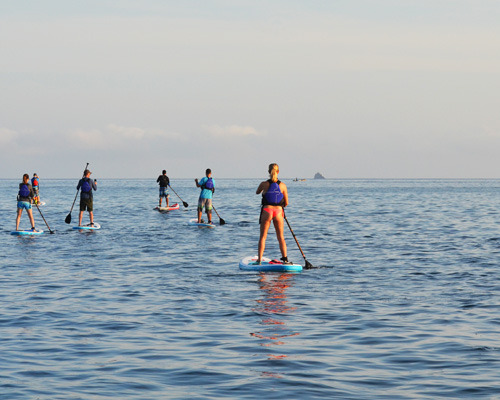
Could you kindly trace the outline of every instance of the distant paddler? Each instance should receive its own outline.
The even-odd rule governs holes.
[[[33,200],[35,204],[39,204],[40,203],[39,186],[39,178],[36,172],[35,174],[34,172],[33,177],[31,180],[31,183],[33,190],[34,195]]]
[[[198,217],[197,222],[202,224],[202,214],[204,207],[205,209],[209,224],[212,224],[212,200],[213,194],[215,190],[215,184],[212,177],[212,171],[208,168],[206,171],[205,176],[199,181],[195,179],[196,186],[201,189],[201,190],[198,202]]]
[[[166,170],[163,170],[161,175],[158,177],[156,182],[159,183],[159,207],[163,206],[162,205],[162,198],[165,197],[166,205],[167,209],[169,206],[169,197],[168,188],[170,185],[170,181],[167,175],[166,174]]]
[[[36,232],[34,217],[32,211],[32,201],[34,197],[34,194],[32,186],[30,183],[30,179],[27,173],[23,175],[23,181],[19,185],[19,190],[17,198],[17,208],[16,227],[16,231],[19,231],[19,226],[22,213],[24,208],[26,210],[32,227],[31,231]]]
[[[93,227],[94,226],[93,211],[93,195],[92,190],[97,191],[97,182],[94,178],[93,182],[90,178],[91,172],[86,168],[84,172],[84,177],[80,180],[77,186],[77,191],[81,189],[80,196],[80,205],[79,222],[79,226],[82,226],[82,220],[84,211],[87,210],[89,213],[90,222],[90,226]]]

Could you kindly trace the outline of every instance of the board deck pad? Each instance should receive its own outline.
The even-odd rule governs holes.
[[[263,257],[260,265],[254,265],[258,258],[257,256],[249,256],[242,259],[239,263],[239,267],[241,270],[252,271],[265,271],[288,272],[298,272],[302,271],[303,267],[297,264],[284,264],[279,260],[272,260],[268,258]]]

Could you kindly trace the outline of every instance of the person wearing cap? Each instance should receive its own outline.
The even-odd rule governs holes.
[[[81,189],[80,200],[79,226],[82,226],[82,220],[84,211],[87,210],[89,213],[90,222],[89,226],[94,226],[93,217],[93,195],[92,190],[97,190],[97,182],[94,178],[93,182],[90,178],[91,172],[87,168],[84,172],[84,176],[79,182],[77,186],[77,190]]]
[[[40,203],[39,188],[39,178],[37,174],[38,173],[34,173],[31,182],[34,195],[33,200],[35,204],[36,204]]]
[[[169,178],[166,174],[166,170],[163,170],[161,175],[157,178],[157,183],[159,183],[159,207],[161,207],[162,203],[162,198],[165,197],[166,205],[166,207],[169,207],[169,200],[168,187],[170,184]]]

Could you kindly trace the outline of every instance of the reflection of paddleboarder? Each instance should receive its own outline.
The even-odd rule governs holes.
[[[266,347],[285,344],[284,338],[301,335],[297,332],[287,332],[286,323],[280,317],[295,311],[296,307],[289,307],[286,291],[293,283],[294,274],[283,273],[278,275],[270,274],[260,273],[259,278],[259,288],[265,293],[262,299],[256,300],[259,306],[254,310],[263,315],[262,325],[268,327],[265,331],[255,332],[251,333],[251,336],[264,340],[260,345]],[[287,357],[287,355],[281,354],[268,354],[268,359],[282,359]]]

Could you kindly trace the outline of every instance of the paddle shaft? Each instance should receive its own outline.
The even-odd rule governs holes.
[[[171,190],[172,188],[172,190],[176,195],[182,202],[184,207],[188,208],[186,207],[188,207],[188,203],[182,200],[182,199],[170,185],[169,186]]]
[[[312,264],[309,263],[295,235],[287,218],[286,217],[284,209],[283,210],[283,216],[296,243],[306,263],[306,268],[313,268]]]
[[[50,233],[52,234],[55,232],[51,230],[41,211],[37,203],[35,203],[35,204],[47,227]]]

